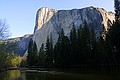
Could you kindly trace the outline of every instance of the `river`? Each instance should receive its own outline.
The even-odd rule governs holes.
[[[120,80],[120,75],[105,74],[91,73],[76,73],[60,71],[45,71],[39,72],[41,71],[37,72],[32,72],[34,71],[28,72],[24,71],[24,73],[22,70],[22,72],[19,70],[10,70],[8,71],[0,72],[0,80]]]

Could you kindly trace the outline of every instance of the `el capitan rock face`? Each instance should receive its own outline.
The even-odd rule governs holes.
[[[73,22],[74,24],[76,29],[80,27],[80,25],[83,25],[85,20],[87,21],[89,27],[95,28],[94,29],[99,37],[99,33],[102,32],[103,28],[103,26],[104,26],[106,30],[111,26],[114,20],[114,16],[115,17],[113,13],[109,12],[108,12],[105,10],[101,8],[97,8],[90,6],[92,7],[88,7],[81,9],[64,10],[57,10],[59,11],[52,9],[44,7],[46,8],[43,8],[39,9],[36,16],[36,23],[34,31],[33,39],[37,44],[38,49],[39,49],[42,43],[46,44],[46,40],[47,36],[48,36],[52,35],[53,43],[54,46],[56,42],[58,37],[59,33],[63,27],[66,36],[69,36],[70,34],[70,30],[71,30],[73,26]]]
[[[77,29],[81,26],[79,25],[83,25],[85,20],[87,21],[89,27],[92,27],[95,31],[98,37],[103,30],[103,26],[105,27],[106,31],[107,31],[112,24],[115,19],[114,20],[115,16],[114,13],[110,12],[108,12],[102,8],[97,8],[90,6],[92,7],[88,7],[81,9],[64,10],[55,10],[50,8],[44,7],[38,10],[36,16],[36,22],[34,30],[34,34],[33,35],[29,35],[29,34],[22,37],[19,37],[6,40],[4,41],[6,42],[13,42],[17,44],[17,48],[12,50],[14,51],[14,52],[23,56],[26,51],[27,51],[29,42],[32,37],[33,39],[37,44],[38,49],[40,49],[41,43],[46,44],[46,42],[47,36],[48,36],[52,35],[53,43],[54,46],[57,41],[58,36],[62,28],[64,29],[64,32],[66,36],[68,36],[70,35],[70,31],[72,28],[74,23],[76,29]],[[1,42],[5,42],[3,41],[1,41]]]
[[[44,8],[40,8],[37,12],[36,17],[36,24],[34,30],[34,34],[35,32],[36,31],[41,28],[44,24],[50,20],[53,15],[57,12],[56,10],[45,7],[42,7]]]

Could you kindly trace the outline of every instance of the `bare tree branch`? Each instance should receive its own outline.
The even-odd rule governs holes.
[[[9,30],[9,27],[7,23],[6,24],[6,19],[2,20],[0,18],[0,40],[2,40],[8,38],[11,34]]]

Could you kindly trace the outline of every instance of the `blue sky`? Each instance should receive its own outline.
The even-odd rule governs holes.
[[[11,37],[15,37],[22,36],[25,34],[32,34],[34,30],[35,21],[36,15],[37,10],[42,7],[47,7],[59,10],[64,9],[64,10],[67,9],[79,8],[78,9],[85,7],[91,6],[100,7],[105,9],[109,11],[114,11],[114,0],[1,0],[0,3],[0,19],[6,19],[9,26],[10,26],[10,30],[12,34]]]

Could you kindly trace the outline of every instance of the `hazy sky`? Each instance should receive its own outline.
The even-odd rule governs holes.
[[[36,13],[38,9],[42,7],[46,7],[53,8],[58,10],[65,9],[71,9],[76,8],[80,9],[81,8],[90,6],[101,7],[109,11],[114,11],[114,0],[0,0],[0,19],[4,19],[5,18],[10,27],[10,30],[12,34],[11,38],[12,37],[23,36],[25,34],[33,33],[34,29]]]

